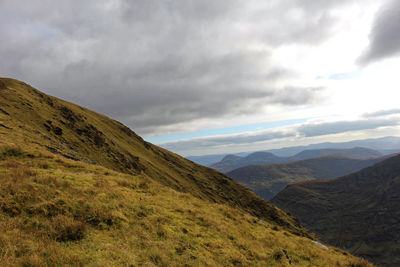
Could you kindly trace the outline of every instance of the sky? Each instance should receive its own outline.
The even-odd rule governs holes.
[[[42,0],[28,1],[0,0],[0,76],[16,78],[28,83],[44,92],[89,108],[122,122],[147,140],[185,156],[242,152],[329,141],[344,141],[392,135],[400,136],[400,109],[398,103],[400,96],[400,0],[270,0],[219,0],[85,0]]]

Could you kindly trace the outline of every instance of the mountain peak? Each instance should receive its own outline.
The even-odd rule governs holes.
[[[230,161],[239,159],[242,157],[233,154],[229,154],[224,157],[223,158],[221,161]]]

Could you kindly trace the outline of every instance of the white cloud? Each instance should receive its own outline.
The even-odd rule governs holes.
[[[267,149],[262,143],[269,141],[275,141],[283,139],[303,140],[308,139],[312,140],[313,137],[319,137],[338,134],[359,132],[365,130],[374,130],[386,127],[396,127],[400,126],[400,117],[383,117],[381,118],[367,119],[363,118],[349,121],[329,121],[309,122],[292,126],[281,127],[273,129],[256,131],[244,133],[196,138],[186,140],[167,142],[159,145],[165,148],[184,154],[189,154],[193,151],[205,153],[207,151],[218,151],[218,147],[222,151],[228,151],[236,146],[250,147],[254,147],[255,143],[261,145],[258,150]]]

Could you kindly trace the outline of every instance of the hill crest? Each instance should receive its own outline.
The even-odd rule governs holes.
[[[317,233],[324,240],[329,243],[346,249],[353,253],[365,257],[382,266],[396,266],[400,264],[398,239],[400,231],[399,225],[400,217],[400,155],[397,155],[358,172],[341,177],[332,179],[308,181],[293,184],[288,186],[270,201],[294,215],[309,229]]]

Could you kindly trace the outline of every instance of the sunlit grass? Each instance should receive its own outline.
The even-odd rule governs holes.
[[[297,266],[368,266],[368,264],[338,249],[332,247],[327,251],[313,244],[310,239],[294,235],[276,226],[258,219],[239,209],[220,204],[215,204],[195,198],[189,194],[172,190],[144,176],[135,176],[119,173],[102,167],[69,160],[56,155],[34,152],[29,153],[19,148],[20,153],[10,153],[0,161],[0,265],[50,266],[59,265],[76,265],[107,266],[116,265],[173,266],[263,266],[290,266],[289,262]],[[13,148],[4,146],[2,151]]]

